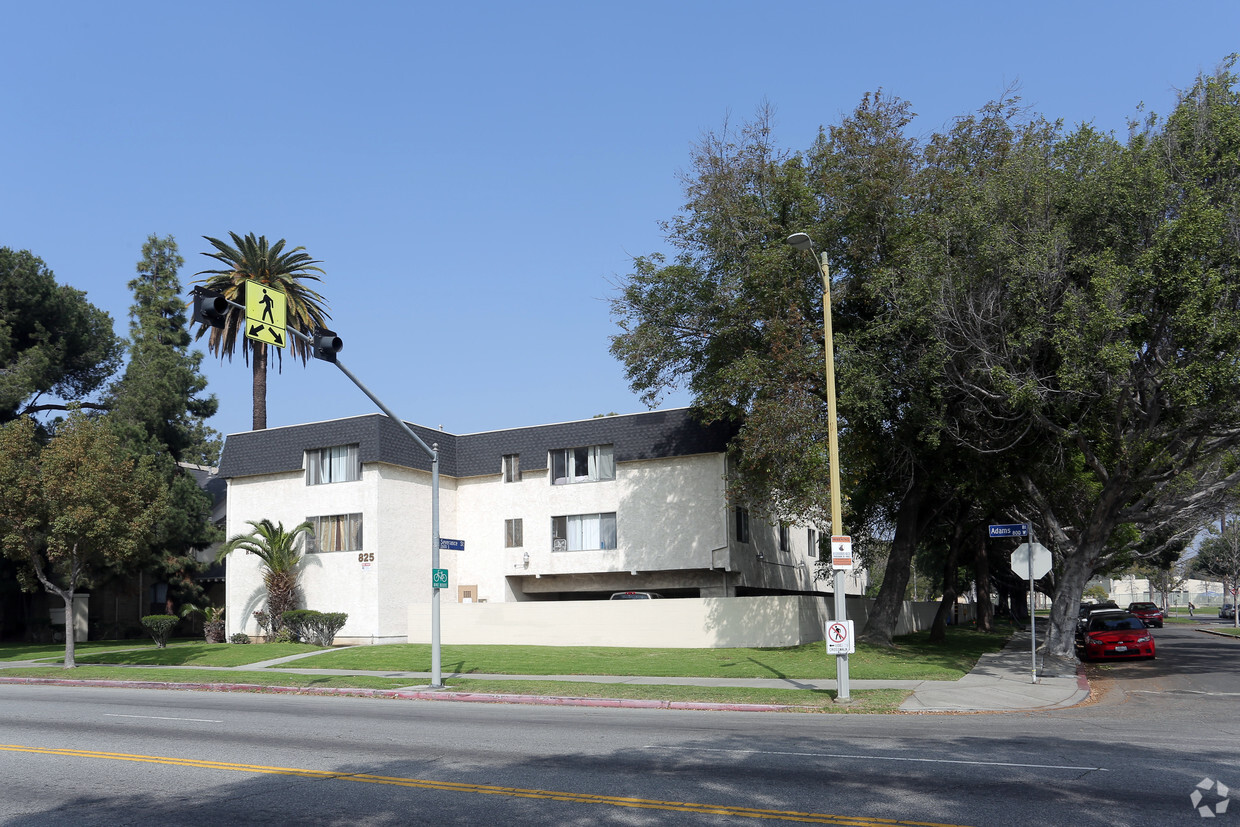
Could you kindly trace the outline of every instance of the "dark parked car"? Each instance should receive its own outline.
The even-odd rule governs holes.
[[[1084,633],[1086,624],[1092,612],[1105,610],[1118,611],[1120,607],[1112,601],[1104,601],[1102,602],[1084,602],[1080,604],[1076,633],[1078,643],[1080,642]]]
[[[1221,619],[1235,619],[1235,614],[1236,610],[1234,604],[1222,604],[1219,610],[1218,617]]]
[[[1094,612],[1089,618],[1082,637],[1083,658],[1087,660],[1110,658],[1155,658],[1155,644],[1153,636],[1141,619],[1134,614],[1124,611]]]
[[[1148,627],[1163,628],[1164,624],[1164,613],[1154,602],[1135,602],[1128,605],[1127,611],[1140,618]]]

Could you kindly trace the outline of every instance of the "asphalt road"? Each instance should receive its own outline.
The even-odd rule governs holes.
[[[1189,796],[1205,778],[1240,789],[1239,642],[1172,626],[1155,632],[1160,651],[1157,661],[1090,666],[1096,691],[1087,705],[1051,713],[871,716],[504,706],[343,698],[0,685],[0,819],[5,825],[422,824],[752,824],[763,821],[865,825],[896,822],[959,825],[1161,825],[1202,823]],[[1214,786],[1203,793],[1203,806],[1220,802]],[[1240,802],[1220,817],[1240,822]]]

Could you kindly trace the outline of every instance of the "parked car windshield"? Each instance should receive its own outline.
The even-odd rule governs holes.
[[[1113,631],[1140,630],[1146,628],[1140,619],[1133,617],[1094,617],[1090,623],[1090,631]]]

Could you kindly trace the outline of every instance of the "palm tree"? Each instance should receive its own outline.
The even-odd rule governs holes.
[[[208,277],[197,282],[239,304],[245,305],[245,281],[253,280],[281,291],[286,296],[286,326],[307,332],[322,326],[330,318],[320,294],[303,283],[308,280],[322,281],[315,273],[324,272],[301,246],[284,251],[286,242],[282,238],[270,247],[265,236],[247,235],[243,238],[230,231],[233,247],[218,239],[204,236],[217,250],[203,254],[225,264],[224,269],[208,269],[195,274]],[[252,429],[266,429],[267,345],[244,337],[245,312],[231,307],[222,328],[203,324],[195,335],[196,340],[209,330],[208,348],[214,355],[231,359],[239,341],[242,346],[243,357],[249,365],[252,351],[253,389],[253,408]],[[312,354],[307,344],[296,336],[289,336],[289,343],[293,356],[305,363]],[[277,349],[278,364],[282,370],[282,349]]]
[[[305,535],[314,533],[312,524],[307,521],[286,532],[282,523],[274,523],[265,518],[259,521],[246,521],[254,529],[248,534],[237,534],[222,546],[217,556],[217,562],[222,561],[231,552],[240,549],[259,556],[264,583],[267,593],[267,612],[269,616],[269,632],[274,637],[283,625],[283,612],[297,609],[300,568],[304,545],[298,541]]]

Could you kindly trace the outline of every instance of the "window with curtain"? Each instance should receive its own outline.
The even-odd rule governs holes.
[[[315,485],[359,480],[361,476],[359,449],[357,444],[326,448],[306,450],[307,485]]]
[[[608,444],[555,450],[551,452],[552,485],[611,480],[615,480],[615,465],[612,445]]]
[[[552,551],[611,550],[617,548],[616,514],[615,512],[552,517]]]
[[[503,455],[502,462],[502,473],[504,482],[508,483],[520,481],[521,477],[518,454]]]
[[[308,544],[308,551],[313,553],[339,551],[355,551],[362,550],[362,513],[310,517],[306,519],[314,526],[314,536]]]

